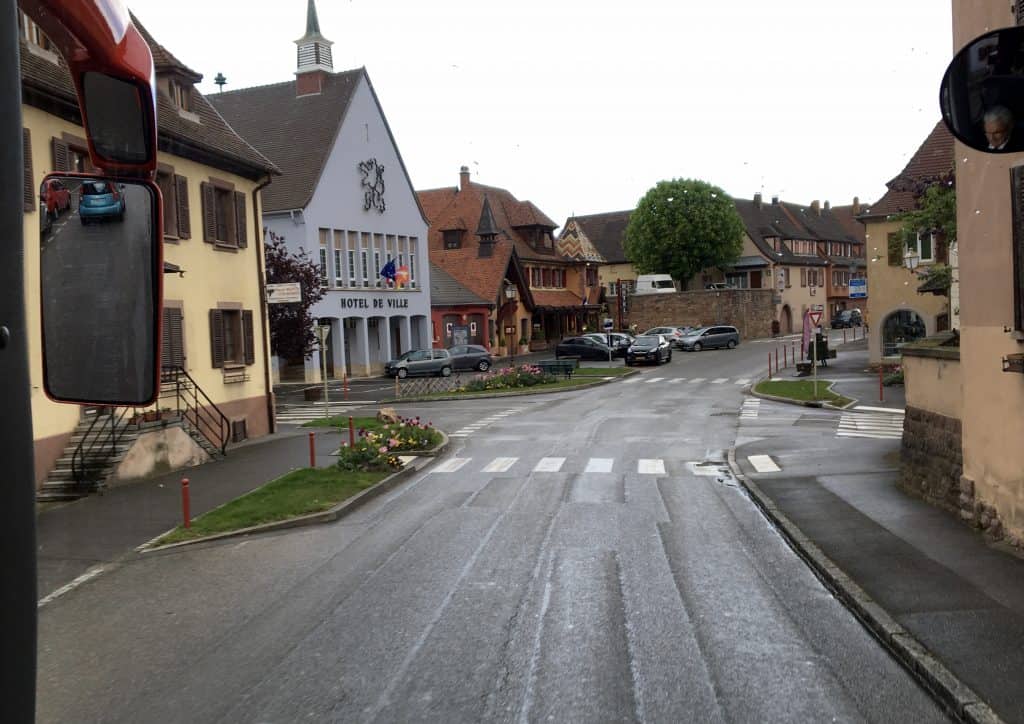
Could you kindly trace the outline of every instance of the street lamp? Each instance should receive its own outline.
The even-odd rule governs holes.
[[[915,271],[920,262],[920,256],[915,250],[911,249],[906,252],[903,258],[905,267],[911,271]]]

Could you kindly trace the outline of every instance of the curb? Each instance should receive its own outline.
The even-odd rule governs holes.
[[[328,510],[278,521],[274,521],[233,531],[228,531],[160,546],[152,545],[153,541],[145,543],[135,549],[138,553],[147,553],[165,551],[180,547],[241,536],[289,529],[299,527],[333,522],[349,514],[376,498],[388,492],[425,467],[436,457],[444,453],[450,445],[450,439],[443,431],[439,431],[444,437],[443,441],[433,449],[420,454],[425,460],[408,466],[388,476],[372,486],[340,502]],[[154,541],[166,535],[168,531],[156,537]]]
[[[937,701],[963,722],[993,724],[1004,722],[988,704],[952,672],[920,642],[879,605],[788,518],[768,495],[740,470],[733,447],[729,449],[727,458],[730,469],[761,511],[831,593],[867,628]]]
[[[851,409],[860,402],[858,398],[848,398],[852,401],[844,406],[837,406],[821,401],[804,401],[757,392],[755,388],[762,382],[767,381],[774,381],[774,378],[770,379],[766,377],[761,378],[749,386],[749,393],[753,396],[778,402],[799,406],[814,408],[821,408],[841,411]],[[838,382],[831,381],[827,390],[835,392],[834,387]]]
[[[453,401],[461,401],[477,399],[492,399],[496,398],[551,394],[569,392],[586,389],[606,384],[610,384],[639,373],[639,370],[631,370],[610,379],[598,378],[593,381],[573,386],[556,389],[540,390],[533,390],[528,388],[524,390],[488,394],[454,395],[427,398],[417,397],[383,399],[374,404],[395,404],[415,402],[419,403],[428,402]]]

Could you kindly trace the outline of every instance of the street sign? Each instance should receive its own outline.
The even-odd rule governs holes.
[[[302,301],[301,284],[297,282],[293,283],[286,283],[266,284],[267,303],[271,304],[278,303],[299,303]]]
[[[867,298],[867,279],[863,278],[849,279],[849,298]]]
[[[814,304],[809,308],[813,311],[819,312],[823,312],[824,310],[824,305],[822,304]]]
[[[809,315],[812,325],[816,327],[819,326],[822,316],[822,312],[818,311],[810,311]]]
[[[603,321],[603,330],[609,331],[613,329],[613,320],[610,318],[605,318]]]

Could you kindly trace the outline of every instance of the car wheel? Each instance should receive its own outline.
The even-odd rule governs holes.
[[[404,379],[408,376],[408,372],[406,368],[399,368],[396,373],[398,378],[403,379]]]
[[[693,351],[698,352],[702,350],[703,348],[702,344],[698,342],[699,343],[695,343],[692,347]]]
[[[667,357],[667,362],[671,362],[672,358],[672,354],[670,350]]]
[[[444,377],[450,377],[452,373],[451,367],[445,366],[440,369],[439,376]]]
[[[737,345],[736,341],[734,340],[729,340],[727,344],[727,348],[730,349],[734,349]]]
[[[480,360],[477,365],[477,369],[482,372],[486,372],[491,366],[490,362],[486,360]]]

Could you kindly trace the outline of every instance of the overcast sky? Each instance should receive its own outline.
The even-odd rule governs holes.
[[[877,200],[938,120],[938,86],[951,54],[951,0],[515,0],[318,0],[321,33],[332,41],[335,71],[366,66],[416,189],[456,185],[460,165],[469,165],[476,181],[508,189],[521,200],[530,200],[561,226],[569,215],[629,209],[659,180],[676,177],[699,178],[719,186],[735,197],[750,198],[758,191],[800,204],[829,199],[834,205]],[[220,71],[233,89],[291,80],[297,63],[294,41],[304,34],[307,0],[126,0],[156,39],[203,77],[202,92],[217,93],[212,80]]]

